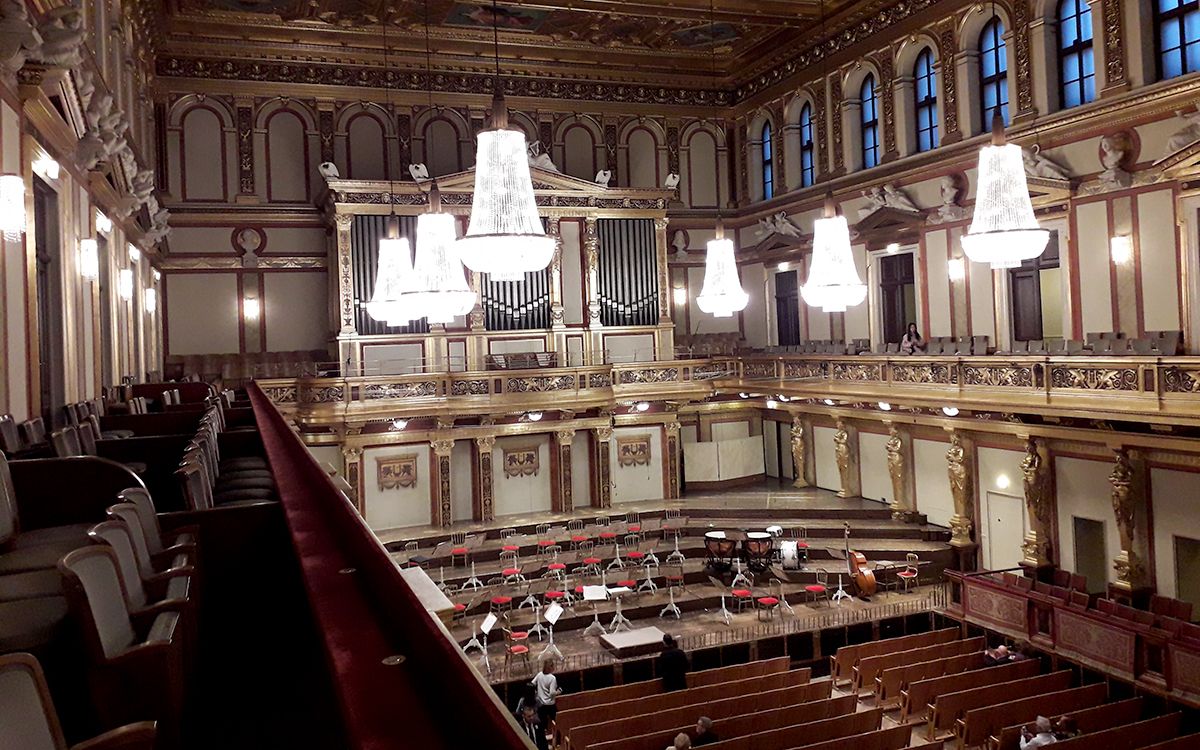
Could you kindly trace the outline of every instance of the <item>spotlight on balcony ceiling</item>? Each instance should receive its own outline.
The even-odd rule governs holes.
[[[890,403],[881,401],[877,403],[879,409],[885,411],[891,411],[892,407]]]
[[[959,409],[956,407],[950,406],[941,407],[943,414],[949,417],[956,417],[959,413]]]
[[[826,406],[834,406],[835,402],[831,399],[824,399],[823,402]]]
[[[885,250],[888,255],[894,255],[899,251],[900,247],[899,243],[893,242],[886,245]]]
[[[746,399],[749,398],[749,394],[745,392],[741,392],[737,395],[742,399]]]
[[[766,403],[766,407],[769,409],[774,409],[778,408],[779,404],[775,399],[769,399]]]
[[[638,402],[634,405],[634,409],[639,412],[645,412],[649,410],[650,406],[648,402],[642,401]]]
[[[781,394],[777,394],[776,397],[777,400],[785,403],[791,400],[787,395]]]
[[[532,412],[527,412],[525,416],[528,421],[535,422],[539,421],[543,418],[543,413],[539,411],[530,411]]]
[[[405,430],[408,424],[408,420],[404,419],[396,419],[391,422],[392,429],[399,431]]]

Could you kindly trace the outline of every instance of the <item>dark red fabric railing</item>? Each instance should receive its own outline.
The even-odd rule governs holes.
[[[252,384],[248,390],[298,559],[314,618],[322,636],[350,747],[374,750],[451,749],[526,750],[529,746],[495,696],[436,622],[429,616],[401,576],[392,559],[352,505],[345,500],[258,386]],[[397,654],[406,658],[400,665],[386,666],[383,659]]]

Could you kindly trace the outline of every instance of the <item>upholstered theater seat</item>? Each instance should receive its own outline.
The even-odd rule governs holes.
[[[0,602],[0,652],[26,651],[38,649],[55,640],[61,633],[68,614],[67,600],[60,596],[53,596],[13,601]]]

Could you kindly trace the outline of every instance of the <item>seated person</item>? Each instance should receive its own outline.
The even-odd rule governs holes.
[[[679,733],[675,738],[672,744],[668,746],[665,750],[689,750],[692,746],[690,737],[685,733]]]
[[[1028,726],[1023,726],[1021,730],[1020,750],[1033,750],[1056,742],[1057,738],[1053,732],[1051,722],[1047,717],[1038,716],[1033,729]]]
[[[926,347],[915,323],[909,323],[908,327],[900,342],[899,350],[901,354],[908,354],[910,355],[924,352]]]
[[[1059,740],[1063,740],[1072,738],[1080,734],[1076,721],[1073,717],[1064,715],[1060,717],[1055,723],[1054,728],[1054,735]]]
[[[984,658],[985,666],[995,666],[1008,663],[1012,661],[1012,656],[1006,644],[1003,644],[993,649],[985,649],[984,654]]]
[[[691,744],[694,748],[719,742],[720,738],[713,729],[713,720],[706,716],[701,716],[698,720]]]

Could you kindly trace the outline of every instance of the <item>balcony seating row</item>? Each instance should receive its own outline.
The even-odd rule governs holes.
[[[870,353],[870,344],[869,339],[853,339],[848,342],[829,340],[813,340],[794,345],[774,346],[766,347],[765,352],[776,354],[829,354],[837,356],[865,354]]]
[[[196,435],[188,444],[177,473],[188,509],[205,510],[220,505],[277,501],[277,492],[273,476],[265,458],[251,456],[222,460],[219,448],[219,437],[225,426],[222,409],[215,401],[202,417]]]
[[[731,355],[745,348],[747,343],[740,333],[734,332],[727,333],[713,333],[682,335],[675,338],[676,357],[681,358],[689,358],[703,356],[710,356]]]
[[[179,380],[196,379],[206,382],[223,381],[227,386],[234,387],[253,378],[315,376],[317,372],[319,363],[326,362],[331,358],[325,350],[298,350],[294,351],[220,354],[206,355],[172,355],[167,357],[164,371],[167,378]]]
[[[558,352],[517,352],[519,353],[489,354],[486,358],[486,369],[491,370],[517,370],[547,368],[553,368],[558,367]]]

